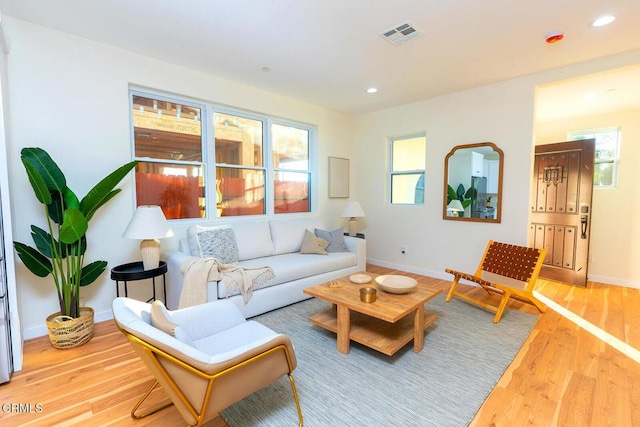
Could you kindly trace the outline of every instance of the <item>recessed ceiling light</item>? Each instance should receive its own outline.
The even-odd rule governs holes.
[[[378,92],[378,89],[374,87],[371,87],[367,89],[366,92],[370,94],[373,94]]]
[[[610,15],[605,15],[607,16],[602,16],[593,21],[591,25],[594,27],[601,27],[607,25],[611,23],[616,19],[615,17]]]
[[[591,102],[595,101],[598,97],[598,94],[594,92],[589,92],[591,93],[586,93],[583,97],[584,100],[587,101]]]

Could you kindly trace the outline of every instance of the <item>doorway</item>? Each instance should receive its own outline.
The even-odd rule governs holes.
[[[594,181],[593,208],[590,218],[589,269],[589,281],[639,288],[640,264],[634,261],[640,258],[640,224],[636,224],[637,213],[640,208],[640,166],[640,144],[634,143],[640,139],[640,64],[632,66],[610,70],[560,81],[546,83],[536,87],[534,136],[536,146],[574,139],[570,136],[577,131],[586,132],[615,127],[620,129],[615,184],[607,186]]]
[[[531,204],[529,231],[529,241],[535,248],[547,248],[547,254],[539,277],[585,287],[587,280],[593,184],[593,170],[595,151],[595,139],[589,139],[536,146],[530,200]]]

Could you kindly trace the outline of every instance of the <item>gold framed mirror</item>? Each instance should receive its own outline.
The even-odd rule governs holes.
[[[444,174],[443,219],[448,220],[497,223],[501,223],[502,191],[503,168],[504,156],[503,151],[491,142],[478,143],[455,146],[445,157]]]

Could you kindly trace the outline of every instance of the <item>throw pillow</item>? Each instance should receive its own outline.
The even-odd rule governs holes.
[[[232,264],[238,262],[238,250],[234,232],[232,228],[221,228],[209,230],[201,231],[197,233],[197,238],[200,249],[200,257],[211,257],[215,258],[223,264]]]
[[[155,300],[151,305],[150,311],[151,325],[165,333],[175,337],[175,330],[178,326],[178,324],[172,321],[170,314],[164,305],[161,301]]]
[[[327,255],[326,249],[330,243],[326,240],[316,236],[310,231],[306,229],[304,236],[301,247],[300,254],[316,254]]]
[[[187,345],[194,346],[194,343],[190,336],[185,332],[183,328],[173,321],[171,315],[162,302],[156,300],[151,305],[150,311],[151,325],[165,333],[174,337]]]
[[[341,228],[332,231],[328,231],[322,230],[315,228],[315,235],[329,242],[329,244],[325,251],[330,252],[348,252],[344,240],[343,229]]]

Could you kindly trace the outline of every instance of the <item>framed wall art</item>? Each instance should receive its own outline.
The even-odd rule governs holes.
[[[329,173],[329,198],[349,198],[349,159],[334,157],[328,157]]]

